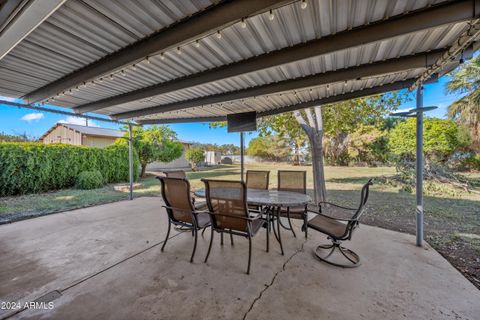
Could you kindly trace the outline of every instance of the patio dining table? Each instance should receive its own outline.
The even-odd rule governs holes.
[[[269,240],[270,226],[271,224],[275,236],[280,246],[282,256],[284,253],[280,231],[280,214],[281,208],[306,206],[311,200],[310,196],[302,193],[286,191],[271,190],[247,189],[247,201],[248,205],[253,205],[265,208],[260,212],[264,213],[267,224],[267,253],[269,250]],[[205,198],[205,189],[201,188],[194,192],[195,196]],[[277,224],[277,228],[275,231],[275,217]]]

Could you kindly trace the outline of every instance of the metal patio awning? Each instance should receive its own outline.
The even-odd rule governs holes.
[[[70,108],[78,114],[89,112],[109,116],[113,119],[132,119],[144,124],[223,120],[228,114],[255,111],[262,116],[410,87],[451,70],[472,53],[479,33],[480,0],[445,1],[439,0],[406,1],[368,0],[242,1],[183,0],[179,1],[153,1],[42,0],[42,10],[38,10],[39,0],[21,1],[7,0],[0,11],[0,95],[24,99],[25,104],[46,104]]]

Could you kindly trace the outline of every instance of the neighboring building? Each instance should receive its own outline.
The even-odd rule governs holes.
[[[124,136],[125,132],[118,130],[104,128],[92,127],[62,123],[58,123],[55,125],[39,138],[40,141],[46,144],[55,143],[61,143],[66,144],[87,146],[92,147],[103,148],[114,143],[120,137]]]
[[[205,154],[205,161],[207,165],[215,165],[220,164],[221,160],[221,152],[217,151],[206,151]]]

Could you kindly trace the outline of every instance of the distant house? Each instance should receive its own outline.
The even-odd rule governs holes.
[[[103,128],[93,127],[62,123],[57,123],[39,138],[40,141],[46,144],[55,143],[59,143],[75,145],[80,145],[92,147],[103,148],[114,143],[120,137],[124,136],[125,132],[119,130]]]

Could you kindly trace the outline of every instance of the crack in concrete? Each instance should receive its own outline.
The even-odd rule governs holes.
[[[265,285],[265,288],[261,290],[261,291],[258,296],[254,299],[250,305],[249,309],[247,310],[242,319],[245,320],[248,316],[248,315],[251,311],[255,305],[262,297],[264,293],[265,292],[273,285],[277,277],[280,273],[284,272],[287,264],[299,253],[304,251],[304,245],[307,241],[306,239],[302,244],[300,249],[298,249],[286,260],[282,266],[281,270],[277,271],[274,275],[272,279],[269,284]]]

